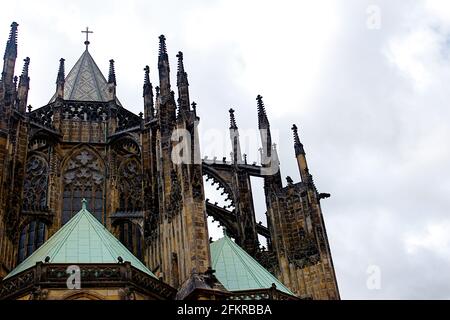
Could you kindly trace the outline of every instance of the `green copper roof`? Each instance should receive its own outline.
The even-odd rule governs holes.
[[[47,256],[50,257],[49,263],[90,263],[94,264],[107,263],[118,263],[118,256],[122,257],[124,261],[128,261],[136,268],[154,277],[153,273],[138,259],[113,235],[86,209],[86,201],[83,199],[83,205],[81,210],[49,239],[30,256],[20,264],[9,274],[4,279],[11,277],[29,268],[35,266],[36,262],[43,262]]]
[[[85,50],[74,66],[65,78],[64,89],[64,100],[89,101],[95,101],[108,102],[108,94],[107,81],[87,49]],[[56,94],[51,98],[50,103],[55,101],[56,97]],[[120,105],[120,103],[116,98],[116,102]]]
[[[216,271],[215,275],[220,282],[224,285],[227,290],[232,291],[236,291],[262,289],[267,289],[271,287],[273,283],[276,285],[277,289],[288,294],[294,295],[290,290],[246,252],[227,236],[210,244],[211,249],[212,267]]]

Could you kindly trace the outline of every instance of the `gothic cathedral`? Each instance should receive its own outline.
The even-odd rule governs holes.
[[[256,98],[258,125],[263,143],[261,164],[247,163],[247,157],[241,153],[238,128],[233,110],[230,110],[230,136],[233,148],[231,160],[201,158],[197,126],[200,119],[196,104],[190,101],[188,78],[184,66],[182,52],[178,53],[176,92],[172,91],[166,38],[159,36],[158,86],[153,87],[148,66],[144,68],[143,113],[137,115],[125,108],[116,95],[116,78],[113,59],[106,79],[90,54],[87,29],[84,53],[66,75],[64,58],[60,60],[54,93],[47,104],[34,110],[28,103],[30,58],[25,58],[20,77],[15,76],[18,24],[13,22],[7,42],[0,86],[0,299],[142,299],[192,299],[280,299],[287,300],[310,299],[340,299],[320,202],[329,194],[318,193],[309,170],[297,127],[293,126],[293,145],[302,181],[295,183],[289,176],[284,186],[279,171],[277,150],[272,143],[269,121],[261,95]],[[264,181],[267,224],[256,223],[250,177],[261,177]],[[204,178],[213,182],[232,204],[224,207],[205,199]],[[213,217],[226,230],[222,239],[210,241],[207,217]],[[267,249],[259,243],[259,235],[267,238]]]

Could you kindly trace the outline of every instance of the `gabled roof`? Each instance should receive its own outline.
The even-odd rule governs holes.
[[[291,295],[295,295],[273,275],[262,266],[244,250],[227,236],[210,244],[212,263],[212,268],[216,271],[215,275],[220,282],[224,285],[227,290],[232,291],[237,291],[261,289],[267,289],[271,287],[273,283],[276,285],[277,289]]]
[[[132,266],[154,277],[153,273],[137,258],[113,235],[86,209],[86,200],[83,200],[83,205],[80,211],[49,239],[30,256],[20,264],[10,273],[4,279],[11,277],[29,268],[34,267],[37,262],[44,262],[47,255],[50,259],[47,263],[90,263],[94,264],[111,263],[118,263],[118,256],[122,257],[124,261],[129,261]]]
[[[89,101],[93,101],[108,102],[108,94],[107,81],[87,49],[85,50],[74,66],[65,78],[64,89],[64,100]],[[51,99],[49,103],[54,102],[56,98],[56,93]],[[120,106],[120,103],[117,98],[116,101]]]

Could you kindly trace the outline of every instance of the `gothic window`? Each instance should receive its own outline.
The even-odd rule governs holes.
[[[31,156],[27,163],[26,170],[26,178],[24,182],[24,193],[23,206],[25,209],[34,208],[41,208],[46,207],[47,203],[47,195],[48,173],[48,166],[45,160],[38,156]]]
[[[22,229],[19,240],[18,259],[18,263],[20,263],[33,253],[34,251],[42,245],[45,239],[46,225],[42,222],[36,221],[32,221]]]
[[[118,189],[119,187],[119,210],[128,212],[133,211],[138,211],[142,210],[142,181],[141,166],[138,160],[133,158],[124,161],[120,167]]]
[[[66,223],[81,209],[81,202],[84,197],[87,201],[88,210],[100,221],[103,222],[104,186],[104,173],[101,161],[93,152],[86,150],[82,150],[75,154],[69,161],[66,169],[63,175],[63,180],[64,184],[63,195],[62,225]]]
[[[125,221],[119,225],[119,239],[137,258],[142,259],[142,237],[140,227],[136,224],[129,221]]]

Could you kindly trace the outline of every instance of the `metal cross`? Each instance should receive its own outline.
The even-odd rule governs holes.
[[[85,31],[81,31],[81,32],[86,34],[86,41],[84,43],[86,46],[86,51],[88,48],[88,46],[90,43],[88,39],[88,37],[89,33],[93,33],[93,31],[89,31],[88,27],[87,26]]]

